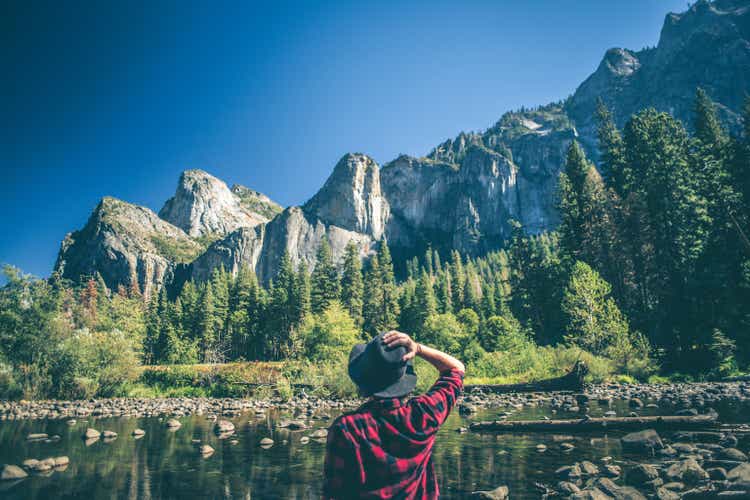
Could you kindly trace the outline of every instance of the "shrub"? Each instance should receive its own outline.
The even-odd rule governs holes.
[[[321,314],[309,315],[301,325],[299,333],[302,340],[306,359],[317,361],[338,360],[342,354],[348,355],[353,345],[359,341],[360,337],[359,331],[356,327],[353,319],[339,302],[333,301]]]

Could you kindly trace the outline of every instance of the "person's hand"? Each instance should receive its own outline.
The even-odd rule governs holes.
[[[390,348],[394,348],[398,346],[404,346],[407,350],[406,354],[402,357],[402,361],[407,361],[415,357],[418,353],[420,349],[419,344],[413,340],[410,336],[404,333],[393,330],[386,333],[383,338],[383,341],[386,346]]]

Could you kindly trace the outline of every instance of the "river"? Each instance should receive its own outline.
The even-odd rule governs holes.
[[[265,498],[302,499],[319,498],[325,445],[313,439],[306,443],[301,439],[331,422],[316,415],[306,420],[310,428],[293,432],[278,425],[284,420],[294,417],[289,410],[271,410],[261,416],[248,412],[230,419],[238,430],[229,438],[221,439],[213,432],[214,422],[202,414],[179,418],[182,426],[174,431],[166,429],[165,418],[79,418],[72,427],[63,420],[9,420],[0,422],[0,463],[21,465],[25,459],[67,456],[71,463],[64,469],[55,469],[44,474],[32,474],[23,480],[0,482],[0,497],[9,499],[98,498],[156,499],[163,498]],[[541,498],[534,483],[557,484],[554,471],[561,466],[584,460],[600,464],[603,457],[612,457],[612,462],[625,468],[634,461],[622,454],[618,433],[577,434],[565,436],[550,434],[480,434],[456,431],[474,421],[496,419],[503,408],[482,408],[468,418],[454,411],[440,432],[434,451],[434,462],[443,498],[463,498],[473,491],[507,485],[513,499]],[[750,408],[747,403],[724,401],[716,407],[725,422],[747,422]],[[552,415],[548,406],[514,409],[513,419],[574,416],[563,413]],[[597,416],[612,410],[623,416],[631,411],[625,401],[615,401],[611,407],[591,402],[590,415]],[[115,440],[100,439],[88,445],[81,437],[87,427],[117,432]],[[44,433],[61,437],[53,442],[26,440],[30,433]],[[197,450],[202,443],[216,448],[212,455],[204,457]],[[274,445],[266,449],[259,445],[261,438],[273,438]],[[642,408],[640,415],[659,414],[660,408]],[[146,435],[136,440],[131,434],[135,428],[143,429]],[[573,451],[562,451],[562,442],[573,444]],[[737,448],[748,448],[749,443],[742,438]],[[547,446],[546,451],[537,451],[540,444]],[[329,409],[327,416],[336,417]]]

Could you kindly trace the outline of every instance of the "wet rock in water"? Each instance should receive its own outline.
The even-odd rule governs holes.
[[[306,444],[310,442],[310,438],[306,436],[302,436],[300,439],[300,443],[302,444]]]
[[[52,470],[55,466],[55,460],[52,458],[48,458],[40,461],[37,461],[31,469],[35,472],[39,473],[46,472]]]
[[[560,481],[557,486],[557,490],[564,495],[571,495],[580,492],[580,488],[575,484],[571,482],[567,481]]]
[[[727,480],[731,482],[735,487],[750,488],[750,463],[744,463],[731,470],[727,473]]]
[[[271,439],[266,437],[261,439],[259,444],[263,447],[269,447],[273,445],[274,443],[275,442]]]
[[[662,487],[668,490],[677,492],[685,489],[685,484],[681,482],[672,482],[664,484],[663,483]]]
[[[709,475],[710,479],[720,481],[727,480],[727,472],[724,468],[720,467],[707,468],[706,471]]]
[[[77,422],[76,419],[70,419],[66,421],[66,423],[67,425],[72,426],[76,425]]]
[[[645,405],[644,404],[641,399],[637,398],[631,398],[629,401],[629,406],[632,408],[641,408]]]
[[[639,464],[627,471],[626,480],[627,484],[638,486],[640,486],[659,477],[659,472],[657,468],[648,464]]]
[[[543,444],[540,444],[536,445],[536,451],[540,452],[544,452],[547,450],[547,446]]]
[[[101,433],[97,430],[93,428],[87,428],[83,435],[84,439],[88,440],[91,439],[98,439],[101,435]]]
[[[562,443],[560,446],[561,450],[565,452],[569,452],[573,450],[576,447],[571,443]]]
[[[708,473],[699,465],[695,459],[689,458],[676,463],[675,463],[668,467],[665,473],[666,478],[672,481],[681,481],[693,484],[703,480],[709,479]]]
[[[464,433],[468,432],[468,429],[465,427],[460,427],[456,429],[457,434],[458,433]]]
[[[730,460],[740,462],[747,462],[748,458],[746,454],[739,450],[735,448],[726,448],[718,453],[718,458],[725,460]]]
[[[27,477],[28,473],[21,468],[15,465],[4,465],[0,474],[0,480],[12,480],[21,479]]]
[[[229,441],[230,445],[234,446],[240,443],[239,442],[237,439],[233,439]]]
[[[27,436],[27,440],[32,441],[43,440],[48,438],[48,434],[44,433],[32,433]]]
[[[656,492],[656,498],[659,500],[680,500],[680,495],[670,490],[663,487],[659,487]]]
[[[697,448],[693,445],[688,443],[678,443],[680,442],[670,445],[678,452],[684,454],[690,454],[695,452]]]
[[[102,432],[101,435],[104,439],[112,439],[117,437],[119,435],[115,432],[110,430],[106,430]]]
[[[622,473],[622,471],[621,466],[608,464],[604,466],[604,471],[607,476],[615,478],[620,477]]]
[[[137,428],[132,431],[132,436],[137,437],[141,437],[145,435],[145,431],[143,429]]]
[[[611,497],[600,490],[594,487],[595,488],[587,488],[581,491],[570,496],[569,498],[573,500],[611,500]]]
[[[699,413],[697,409],[693,408],[688,408],[690,409],[686,409],[678,410],[678,411],[674,413],[679,416],[697,416]]]
[[[599,474],[599,470],[598,466],[589,461],[584,460],[580,462],[579,466],[583,475],[587,475],[594,476]]]
[[[207,444],[204,444],[199,447],[199,451],[200,453],[204,458],[209,456],[213,454],[215,450],[214,449],[214,448]]]
[[[70,462],[69,457],[65,456],[59,456],[61,457],[56,457],[53,459],[55,468],[56,467],[60,467],[67,466]]]
[[[31,458],[33,459],[28,459],[23,461],[22,466],[27,469],[33,469],[39,462],[39,460],[35,459]]]
[[[664,446],[661,439],[655,430],[651,429],[647,429],[642,431],[627,434],[621,438],[623,452],[630,453],[652,453],[656,450],[661,450]]]
[[[326,429],[318,429],[316,430],[310,434],[310,437],[316,439],[326,438],[328,435],[328,430]]]
[[[220,434],[231,433],[235,431],[235,427],[233,423],[227,420],[218,420],[215,425],[214,428],[215,433]]]
[[[559,468],[555,471],[555,475],[561,479],[568,480],[574,482],[581,478],[582,473],[578,463],[570,466],[564,466]]]
[[[599,478],[595,484],[597,489],[598,489],[610,497],[620,500],[646,500],[645,496],[633,487],[616,485],[610,478]]]
[[[509,488],[506,486],[500,486],[492,490],[480,491],[476,491],[471,494],[471,498],[483,499],[488,500],[506,500],[509,496]]]
[[[616,417],[617,413],[615,411],[611,411],[611,410],[604,413],[604,416],[609,418]]]
[[[181,427],[182,424],[176,419],[172,418],[170,418],[166,423],[167,428],[171,430],[175,430]]]

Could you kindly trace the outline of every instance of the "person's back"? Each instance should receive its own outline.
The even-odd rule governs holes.
[[[324,498],[437,498],[438,484],[434,472],[431,457],[436,433],[451,411],[461,391],[464,368],[460,361],[442,352],[415,343],[405,334],[391,331],[387,335],[377,337],[366,346],[356,346],[350,357],[350,374],[362,393],[374,397],[355,411],[344,414],[335,420],[329,430],[325,471]],[[440,370],[440,377],[427,393],[404,402],[400,399],[414,388],[416,377],[407,361],[418,354]],[[380,357],[388,357],[392,352],[404,368],[400,377],[392,371],[393,367],[380,361]]]

